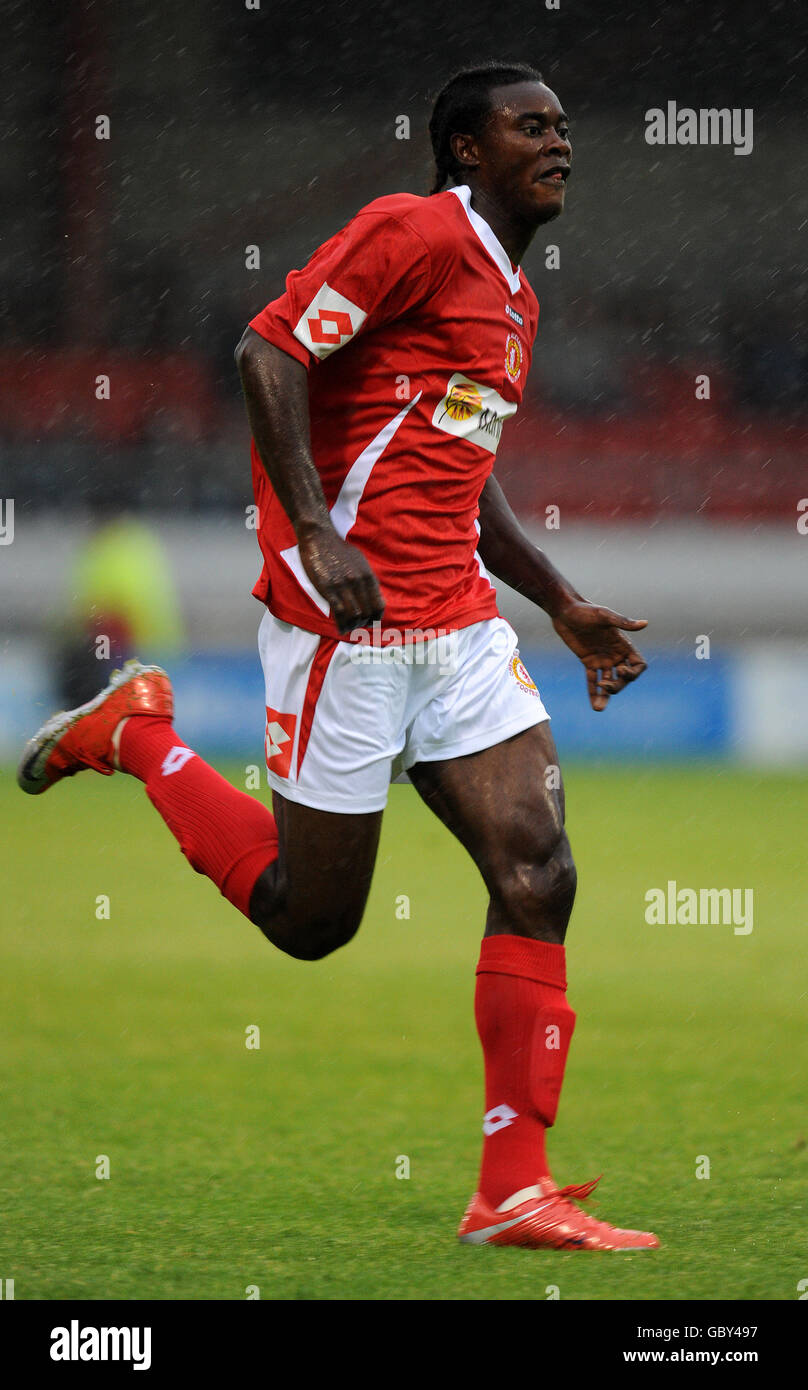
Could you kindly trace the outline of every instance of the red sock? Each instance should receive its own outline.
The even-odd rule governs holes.
[[[226,898],[248,917],[250,898],[258,877],[278,855],[278,837],[275,821],[269,810],[254,798],[237,790],[183,743],[168,720],[143,716],[129,717],[121,733],[118,755],[119,768],[145,782],[148,796],[168,826],[194,869],[212,879]]]
[[[479,1191],[495,1207],[512,1195],[549,1174],[545,1151],[545,1129],[554,1123],[575,1016],[566,999],[565,946],[514,935],[498,935],[483,939],[477,971],[475,1014],[485,1062],[485,1097],[484,1138]]]

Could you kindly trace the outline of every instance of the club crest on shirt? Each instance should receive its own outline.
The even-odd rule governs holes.
[[[510,380],[515,382],[520,376],[523,358],[522,348],[518,336],[511,331],[506,338],[505,363],[505,370]]]
[[[510,660],[510,671],[518,685],[521,689],[533,696],[538,698],[539,693],[536,686],[523,663],[517,650],[513,654]]]
[[[471,380],[460,373],[454,373],[447,383],[446,391],[433,412],[432,424],[447,434],[467,439],[495,455],[498,446],[504,421],[516,412],[517,403],[507,401],[494,389]]]

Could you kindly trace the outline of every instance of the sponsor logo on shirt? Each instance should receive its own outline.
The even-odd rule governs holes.
[[[506,314],[516,323],[520,326],[524,326],[524,320],[522,315],[521,315],[506,302],[505,309]]]
[[[338,348],[349,342],[357,333],[367,317],[366,313],[344,296],[324,282],[298,321],[293,331],[295,337],[319,359],[323,359]]]
[[[510,333],[506,339],[505,368],[510,381],[518,380],[521,370],[523,357],[521,344],[517,334]]]
[[[447,394],[445,408],[451,419],[458,421],[467,420],[473,415],[480,413],[483,407],[482,397],[477,387],[470,383],[469,385],[455,385]]]
[[[448,381],[446,391],[433,412],[432,422],[437,428],[453,436],[467,439],[495,455],[498,446],[504,421],[516,412],[517,406],[515,402],[507,402],[493,388],[477,383],[456,372]]]

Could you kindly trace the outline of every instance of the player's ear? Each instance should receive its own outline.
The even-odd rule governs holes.
[[[457,162],[465,169],[476,169],[480,163],[476,137],[468,135],[454,133],[450,138],[450,148]]]

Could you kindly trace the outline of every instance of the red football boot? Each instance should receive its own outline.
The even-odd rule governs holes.
[[[122,669],[114,672],[109,685],[90,701],[70,711],[63,711],[51,717],[26,745],[17,771],[17,781],[22,790],[31,794],[40,794],[61,779],[90,768],[109,776],[118,769],[116,734],[125,718],[141,715],[171,719],[173,715],[173,694],[168,674],[157,666],[143,666],[138,660],[128,660]]]
[[[466,1211],[458,1233],[460,1242],[475,1244],[513,1245],[534,1248],[552,1248],[562,1250],[638,1250],[658,1248],[658,1238],[650,1233],[621,1229],[595,1219],[575,1205],[573,1199],[583,1200],[590,1194],[600,1179],[581,1185],[558,1189],[551,1178],[544,1177],[535,1185],[517,1192],[495,1209],[479,1193],[475,1193]]]

